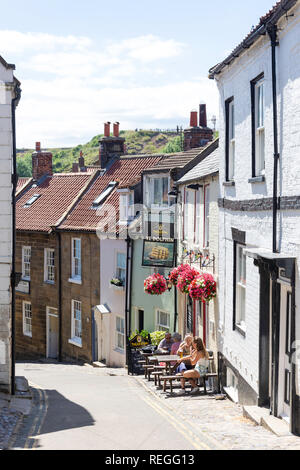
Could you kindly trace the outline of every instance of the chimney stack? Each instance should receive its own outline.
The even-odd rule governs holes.
[[[84,152],[80,151],[80,156],[78,161],[79,163],[79,167],[80,169],[85,168],[85,163],[83,155],[83,153]]]
[[[75,173],[79,172],[79,166],[78,162],[73,162],[72,167],[72,172]]]
[[[110,137],[110,122],[106,122],[104,125],[104,137]]]
[[[206,108],[206,104],[200,104],[199,109],[199,123],[200,127],[207,127],[207,119]]]
[[[198,124],[198,115],[197,111],[192,111],[190,115],[190,127],[184,130],[184,150],[186,151],[191,149],[203,147],[209,142],[213,140],[213,130],[207,127],[206,106],[204,103],[199,106],[200,113],[199,120],[199,127]]]
[[[190,116],[190,127],[197,127],[198,125],[198,115],[197,111],[191,111]]]
[[[32,176],[35,181],[37,181],[44,176],[53,176],[52,163],[52,152],[47,152],[41,151],[41,143],[36,141],[36,149],[32,155]]]
[[[113,124],[113,133],[114,137],[119,137],[119,122],[117,122]]]
[[[100,148],[99,149],[99,162],[102,169],[106,169],[118,158],[125,153],[125,139],[119,135],[119,123],[117,120],[113,125],[113,136],[110,135],[110,122],[106,122],[104,125],[104,137],[99,139]]]

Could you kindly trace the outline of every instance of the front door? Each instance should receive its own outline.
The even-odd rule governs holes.
[[[47,344],[48,342],[47,349],[47,357],[56,359],[58,356],[58,349],[59,327],[59,323],[58,318],[57,309],[51,308],[52,307],[47,307],[47,314],[48,332],[48,336],[47,334],[48,339]]]
[[[291,340],[291,322],[292,318],[291,314],[292,310],[292,294],[291,287],[281,283],[280,308],[280,322],[279,345],[278,381],[278,416],[289,422],[291,414],[291,364],[290,360]]]

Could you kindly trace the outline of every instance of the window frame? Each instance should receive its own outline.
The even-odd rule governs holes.
[[[82,278],[82,247],[81,238],[73,237],[72,236],[71,243],[71,280],[75,280],[76,281],[81,282]],[[80,257],[76,256],[74,256],[74,242],[79,242],[80,250]],[[79,260],[78,267],[79,265],[79,274],[75,273],[76,268],[76,264],[75,260]]]
[[[132,191],[120,191],[119,198],[119,219],[120,223],[126,223],[134,218],[134,192]]]
[[[126,253],[122,251],[116,251],[115,260],[115,270],[116,278],[117,278],[123,281],[123,285],[125,285],[126,281]],[[121,267],[123,266],[118,266],[118,255],[120,255],[124,256],[125,260],[125,268]],[[118,275],[118,270],[122,270],[125,272],[124,275],[124,279]]]
[[[225,143],[226,141],[225,148],[225,181],[228,182],[234,181],[235,175],[235,123],[235,116],[234,97],[232,96],[225,101]],[[232,132],[233,137],[229,136]]]
[[[184,217],[183,226],[183,239],[186,241],[193,241],[194,237],[193,231],[189,230],[190,227],[191,229],[191,221],[194,228],[195,208],[195,197],[194,190],[186,188],[185,187],[184,198],[184,202],[183,219]]]
[[[82,346],[82,302],[78,300],[72,298],[71,303],[71,339],[68,341],[79,346]],[[77,336],[76,333],[76,321],[78,322],[79,320],[74,316],[75,312],[75,304],[76,302],[79,306],[80,304],[80,310],[78,308],[77,311],[80,311],[80,331],[81,336]]]
[[[53,248],[45,248],[44,251],[44,282],[52,284],[55,284],[55,249]],[[53,265],[49,264],[48,263],[48,255],[49,253],[53,253]],[[53,267],[53,279],[50,279],[49,272],[49,268]]]
[[[116,317],[116,322],[115,327],[116,325],[115,332],[115,346],[116,350],[119,350],[123,352],[125,351],[125,318],[118,315]],[[123,343],[123,346],[120,346],[118,341],[121,336],[121,343]],[[118,329],[118,320],[120,320],[121,326],[120,324],[120,329]],[[123,328],[122,326],[123,323]]]
[[[150,208],[154,206],[154,208],[165,208],[170,206],[170,199],[168,194],[170,190],[170,179],[169,174],[165,173],[159,173],[161,174],[157,174],[147,175],[145,177],[145,197],[146,205],[149,209]],[[155,203],[154,200],[154,184],[155,180],[162,180],[164,179],[168,180],[167,181],[167,202],[163,203],[162,201],[159,203]],[[163,185],[162,187],[162,194],[163,192]]]
[[[22,246],[22,279],[30,281],[31,262],[31,246]],[[25,262],[25,250],[29,250],[30,252],[29,258],[30,257],[29,261]],[[29,275],[26,275],[25,272],[25,264],[29,265]]]
[[[162,331],[169,332],[170,330],[170,326],[171,314],[168,312],[158,308],[156,309],[155,310],[155,327],[157,331]],[[160,315],[161,313],[167,315],[168,320],[168,324],[164,324],[159,321],[161,320]]]
[[[233,288],[233,330],[236,330],[244,336],[246,335],[246,301],[247,279],[247,256],[243,252],[244,244],[240,242],[234,241],[234,265]],[[240,249],[242,253],[242,265],[245,269],[245,283],[241,283],[238,279],[242,277],[239,274],[240,266],[238,258],[238,253]],[[244,311],[242,316],[241,312],[241,299],[241,289],[244,289]]]
[[[265,100],[264,73],[261,73],[255,78],[250,82],[251,94],[251,114],[252,136],[252,176],[253,178],[261,176],[264,176],[265,172],[265,109]],[[258,113],[260,108],[260,104],[258,102],[258,88],[262,87],[263,92],[261,96],[262,96],[262,105],[263,125],[258,127]],[[258,151],[258,141],[263,133],[264,146],[263,157],[263,166],[262,163],[262,155]]]
[[[32,338],[32,306],[31,302],[27,301],[23,301],[22,304],[22,315],[23,331],[23,335],[28,337]],[[27,317],[26,316],[26,306],[29,305],[30,305],[30,317]],[[31,322],[27,323],[26,323],[26,318],[28,319],[29,318]],[[26,326],[29,325],[30,325],[29,331],[28,332]]]
[[[203,248],[208,248],[209,246],[209,238],[210,240],[209,233],[209,223],[210,203],[210,186],[211,185],[207,184],[203,187],[203,199],[204,197],[203,204]]]
[[[195,215],[194,213],[195,221],[195,234],[194,241],[195,245],[200,247],[201,239],[201,202],[202,198],[203,190],[204,189],[200,188],[196,190],[195,199]]]

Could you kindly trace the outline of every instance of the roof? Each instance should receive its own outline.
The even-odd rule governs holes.
[[[75,201],[87,184],[94,178],[94,174],[80,173],[67,173],[63,174],[56,174],[41,179],[39,183],[30,185],[27,191],[20,193],[16,203],[16,226],[17,230],[32,231],[50,232],[53,226],[57,224],[71,205]],[[28,208],[23,206],[35,195],[40,195]]]
[[[219,154],[220,156],[219,148],[217,148],[193,168],[189,171],[181,178],[177,182],[177,184],[180,184],[195,180],[197,180],[205,177],[211,175],[218,173],[219,169]]]
[[[155,167],[147,169],[144,173],[148,173],[154,171],[156,172],[161,171],[169,171],[176,168],[182,168],[191,161],[197,156],[203,152],[203,151],[209,144],[206,145],[206,146],[193,149],[187,151],[183,151],[170,154],[166,154],[162,155],[162,157],[160,161]]]
[[[8,64],[0,54],[0,62],[6,69],[10,69],[14,70],[15,69],[15,65],[13,64]]]
[[[18,195],[22,189],[24,189],[26,186],[32,179],[31,177],[18,177],[18,179],[16,189],[16,195]]]
[[[95,231],[99,225],[100,222],[109,217],[109,226],[103,231],[107,231],[111,228],[115,230],[116,223],[119,219],[119,200],[120,194],[116,191],[121,188],[130,187],[141,179],[141,174],[146,168],[155,166],[160,161],[161,157],[156,155],[139,158],[123,157],[116,161],[104,175],[98,176],[94,183],[89,188],[81,199],[58,228],[62,230],[74,230]],[[101,207],[101,215],[99,210],[92,208],[93,201],[105,190],[111,181],[116,181],[118,184],[108,197],[105,202]],[[120,227],[117,227],[117,232],[119,231]],[[108,204],[111,204],[110,208]]]
[[[266,34],[269,27],[276,24],[281,17],[296,4],[298,0],[281,0],[276,3],[270,11],[260,18],[259,22],[256,27],[252,28],[251,30],[243,40],[223,61],[212,67],[209,71],[209,78],[213,79],[217,74],[221,73],[224,68],[231,63],[243,53],[245,49],[249,49],[262,35]]]

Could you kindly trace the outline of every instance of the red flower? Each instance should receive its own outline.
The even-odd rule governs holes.
[[[199,276],[200,272],[196,269],[191,267],[191,266],[187,264],[185,265],[181,265],[185,267],[181,269],[181,271],[178,276],[177,281],[177,288],[183,293],[189,293],[189,286],[193,280]]]
[[[189,289],[189,294],[192,299],[196,300],[200,300],[203,302],[209,302],[212,298],[216,296],[216,283],[212,275],[207,273],[202,273],[199,277],[195,278],[190,284]]]
[[[147,293],[151,295],[160,295],[166,291],[167,289],[167,282],[165,278],[161,275],[157,273],[155,273],[144,280],[144,289],[145,293]]]

